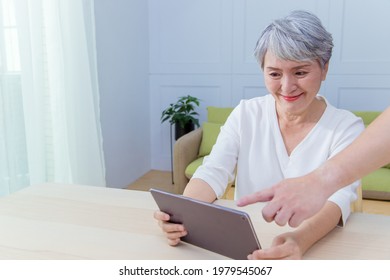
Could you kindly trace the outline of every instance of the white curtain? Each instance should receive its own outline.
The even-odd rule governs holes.
[[[99,115],[99,98],[96,63],[96,54],[94,33],[93,0],[0,0],[0,85],[0,195],[8,194],[24,187],[45,182],[72,183],[105,186],[105,171]]]

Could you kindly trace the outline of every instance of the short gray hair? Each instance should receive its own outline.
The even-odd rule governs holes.
[[[323,69],[325,65],[330,59],[332,54],[333,42],[332,36],[323,26],[319,18],[310,12],[298,10],[291,12],[288,16],[274,21],[264,29],[260,37],[257,42],[254,54],[261,67],[264,68],[264,58],[267,51],[270,51],[277,57],[284,60],[303,61],[312,60],[318,60]]]

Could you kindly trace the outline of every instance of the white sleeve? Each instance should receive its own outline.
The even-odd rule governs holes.
[[[202,165],[198,167],[192,178],[196,178],[201,179],[209,184],[216,194],[217,197],[221,197],[225,192],[227,185],[234,180],[237,161],[240,143],[239,128],[240,106],[239,104],[231,113],[223,126],[222,126],[216,142],[212,149],[211,153],[207,156],[205,158]]]

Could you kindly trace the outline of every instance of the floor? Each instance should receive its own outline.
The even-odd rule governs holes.
[[[171,172],[154,170],[151,170],[145,174],[137,180],[129,185],[127,189],[146,191],[153,187],[157,187],[169,191],[172,189],[172,176]],[[363,199],[363,212],[366,213],[386,215],[390,215],[390,201],[385,201],[369,200]],[[233,189],[227,193],[226,197],[229,199],[233,199]]]

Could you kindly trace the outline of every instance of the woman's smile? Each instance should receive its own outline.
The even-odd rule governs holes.
[[[288,102],[293,102],[299,99],[304,93],[302,93],[297,95],[291,96],[289,96],[281,95],[284,100]]]

